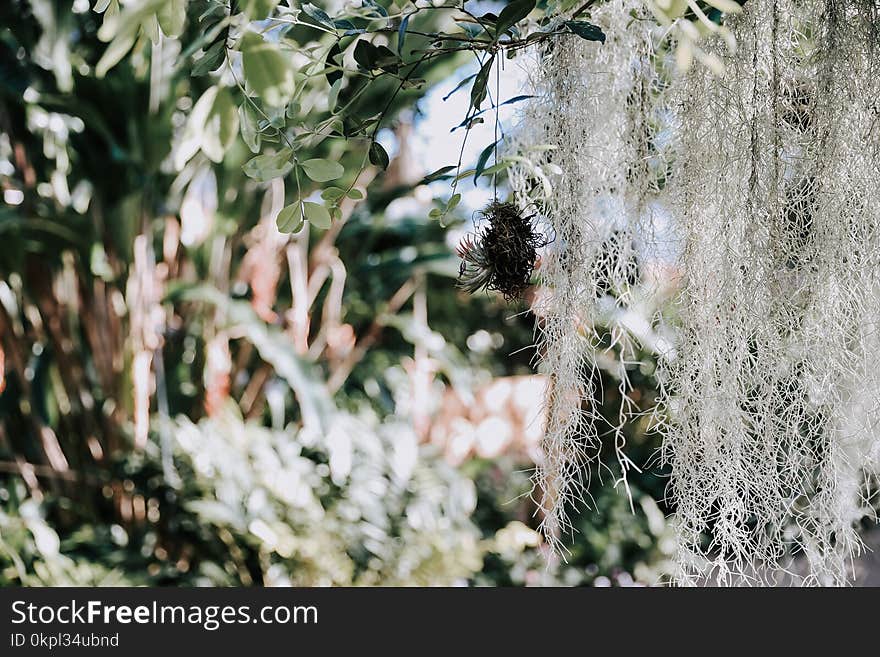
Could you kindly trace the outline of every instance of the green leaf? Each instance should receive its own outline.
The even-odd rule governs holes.
[[[335,42],[328,51],[325,60],[325,68],[340,66],[340,63],[336,61],[336,57],[343,54],[338,42]],[[343,78],[343,71],[334,69],[326,71],[325,75],[329,83],[332,85],[337,81]]]
[[[222,86],[216,95],[202,133],[201,144],[202,151],[215,163],[221,162],[237,136],[239,129],[239,120],[238,109],[228,88]]]
[[[536,5],[536,0],[513,0],[501,11],[496,22],[496,40],[502,36],[507,30],[529,15]]]
[[[579,36],[584,39],[591,41],[598,41],[604,43],[606,38],[604,33],[600,27],[586,21],[566,21],[565,24],[571,32]]]
[[[473,177],[474,183],[476,185],[478,178],[483,172],[490,156],[492,155],[498,142],[496,141],[489,145],[483,150],[478,158]]]
[[[391,73],[397,73],[400,67],[403,63],[399,56],[391,50],[385,46],[380,46],[376,48],[376,56],[375,67]]]
[[[357,64],[362,68],[368,71],[375,69],[379,58],[379,49],[370,42],[364,39],[359,39],[355,45],[353,56]]]
[[[355,200],[361,200],[365,197],[362,191],[356,188],[352,188],[346,194],[350,199]]]
[[[178,38],[183,32],[186,19],[186,4],[187,0],[165,0],[158,9],[157,14],[158,23],[163,33],[170,38]]]
[[[335,26],[334,22],[326,12],[313,4],[308,3],[301,6],[303,11],[303,12],[317,23],[326,27],[334,31],[336,26]]]
[[[287,110],[288,105],[283,107],[272,107],[267,109],[268,121],[269,125],[279,130],[283,129],[286,126]]]
[[[114,0],[106,7],[103,20],[97,34],[98,38],[104,42],[109,42],[114,38],[124,33],[131,33],[136,35],[140,29],[143,22],[148,18],[155,19],[156,6],[154,2],[143,2],[136,7],[132,6],[120,8],[118,0]]]
[[[161,32],[156,14],[152,14],[145,17],[141,23],[141,28],[143,32],[150,40],[154,45],[158,44]]]
[[[238,109],[240,129],[242,138],[252,153],[259,153],[260,148],[261,138],[258,127],[259,122],[259,118],[251,106],[250,102],[245,101]]]
[[[354,24],[348,19],[333,19],[332,23],[335,28],[342,29],[344,30],[344,36],[349,36],[353,34],[360,34],[365,32],[366,30],[362,28],[356,28]]]
[[[512,165],[512,160],[506,159],[502,159],[501,161],[483,170],[480,175],[490,175],[507,169]],[[474,175],[476,169],[470,169],[463,171],[454,177],[454,181],[460,181],[468,178]]]
[[[248,32],[242,37],[239,47],[242,53],[242,63],[244,75],[248,84],[265,103],[271,106],[280,106],[285,104],[295,87],[293,73],[288,64],[288,58],[281,53],[277,44],[266,41],[253,32]]]
[[[410,20],[411,14],[407,14],[401,21],[398,30],[398,40],[397,49],[398,53],[402,56],[406,38],[406,34]]]
[[[124,9],[118,12],[118,3],[111,3],[105,15],[104,21],[98,31],[98,37],[101,41],[108,42],[119,36],[127,34],[134,38],[142,27],[146,32],[150,29],[147,23],[154,22],[158,26],[155,14],[158,4],[162,0],[146,0],[137,4],[130,4]],[[117,11],[111,14],[112,7],[116,7]]]
[[[326,229],[330,228],[331,222],[331,216],[325,206],[316,203],[308,202],[303,202],[304,214],[306,220],[316,227],[322,229]]]
[[[276,220],[276,225],[279,231],[283,233],[293,233],[297,232],[302,228],[304,221],[302,210],[301,203],[298,201],[283,208],[278,214]]]
[[[461,128],[472,129],[476,125],[485,123],[485,119],[480,116],[484,111],[478,112],[476,116],[470,116],[466,117],[464,121],[451,129],[451,132],[455,132],[457,130]]]
[[[195,60],[191,73],[195,77],[199,77],[217,69],[220,64],[223,60],[225,53],[225,42],[220,40],[209,47],[199,59]]]
[[[379,166],[383,169],[387,169],[390,160],[386,151],[378,142],[374,141],[370,144],[369,153],[369,159],[370,163],[376,166]]]
[[[388,15],[387,11],[384,7],[380,5],[374,0],[363,0],[363,6],[365,7],[369,6],[374,10],[373,14],[382,17],[387,17]]]
[[[292,153],[291,148],[285,148],[277,153],[273,154],[258,155],[247,162],[243,167],[244,173],[249,177],[260,182],[265,182],[278,177],[286,175],[293,168]]]
[[[473,126],[484,122],[484,119],[480,116],[495,108],[491,108],[484,109],[469,115],[459,124],[452,128],[450,132],[454,132],[461,128],[471,129]],[[536,97],[533,95],[518,95],[503,102],[497,105],[497,107],[513,104]]]
[[[189,115],[181,137],[174,150],[174,164],[176,169],[180,170],[198,151],[205,141],[204,136],[209,117],[213,110],[214,104],[220,89],[217,85],[208,87],[195,103]]]
[[[240,3],[243,12],[249,20],[262,20],[266,18],[270,15],[277,5],[277,0],[246,0]]]
[[[239,115],[237,106],[228,88],[215,85],[208,88],[196,102],[189,116],[181,138],[175,149],[174,162],[176,168],[181,169],[192,156],[200,149],[214,162],[221,162],[237,136],[239,128]]]
[[[454,89],[442,99],[444,102],[450,98],[454,94],[463,87],[470,81],[476,77],[476,74],[473,74],[466,77],[458,83]]]
[[[381,117],[381,114],[377,114],[373,116],[365,118],[361,121],[350,123],[344,125],[344,132],[345,136],[350,137],[361,134],[365,135],[368,129],[376,124]]]
[[[109,70],[113,68],[132,48],[136,39],[136,31],[126,31],[118,34],[110,43],[102,56],[96,65],[95,71],[96,77],[103,78]]]
[[[159,28],[159,19],[154,13],[150,16],[145,17],[143,21],[141,21],[141,29],[153,45],[159,44],[159,36],[163,33]]]
[[[218,3],[216,4],[209,4],[199,16],[197,20],[202,28],[209,28],[217,24],[221,20],[227,16],[225,7]],[[204,30],[206,33],[207,29]]]
[[[301,168],[310,179],[316,182],[325,182],[337,179],[344,174],[344,167],[338,163],[323,159],[316,158],[307,160],[300,163]]]
[[[324,60],[324,66],[327,70],[324,74],[331,85],[338,80],[342,80],[342,71],[336,69],[331,67],[341,66],[340,62],[336,61],[337,56],[341,55],[342,51],[339,46],[339,41],[333,44],[327,52],[327,56]]]
[[[507,169],[511,166],[512,162],[509,160],[502,159],[502,160],[483,170],[481,174],[487,176],[495,173],[503,171]]]
[[[511,98],[499,104],[499,108],[500,107],[513,104],[529,99],[536,97],[535,95],[526,94],[524,95],[518,95]]]
[[[487,93],[487,85],[492,66],[496,57],[493,53],[485,62],[476,76],[471,91],[471,106],[475,109],[479,109],[482,102],[486,97]]]
[[[459,193],[456,193],[451,196],[449,200],[446,204],[445,212],[449,212],[456,208],[459,204],[463,196]]]
[[[419,184],[425,185],[439,179],[446,177],[448,174],[456,169],[456,166],[452,165],[448,165],[450,166],[445,166],[429,174],[422,179]]]
[[[345,196],[346,191],[337,187],[332,187],[332,186],[323,190],[321,194],[321,198],[332,203],[336,202],[340,199]]]
[[[329,91],[327,103],[328,109],[332,112],[335,108],[338,100],[338,96],[341,89],[342,82],[342,78],[340,77],[333,82]]]

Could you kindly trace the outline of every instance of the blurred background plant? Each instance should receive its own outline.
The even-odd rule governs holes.
[[[252,46],[266,60],[252,68],[226,45],[233,17],[272,10],[276,2],[96,2],[97,11],[148,12],[151,19],[122,28],[108,48],[101,35],[103,17],[85,0],[11,0],[0,7],[0,466],[0,584],[305,585],[626,585],[664,581],[673,547],[662,504],[664,479],[654,468],[630,477],[634,509],[623,491],[612,488],[614,458],[590,480],[566,561],[549,560],[538,533],[528,474],[540,454],[542,378],[532,373],[534,316],[494,294],[467,297],[453,286],[459,265],[453,249],[475,208],[445,204],[445,228],[429,213],[438,206],[412,142],[434,119],[423,112],[429,91],[468,70],[466,52],[428,60],[418,70],[423,83],[402,88],[334,86],[325,72],[295,78],[296,98],[280,115],[254,115],[261,105],[238,99],[286,85],[271,38]],[[331,94],[356,108],[346,119],[371,121],[378,143],[296,129],[333,117]],[[251,168],[255,143],[295,139],[299,175]],[[321,13],[311,24],[301,21],[284,32],[285,57],[300,67],[326,36]],[[646,465],[658,446],[646,418],[624,427],[630,459]],[[638,352],[628,376],[648,409],[655,394],[651,353]],[[297,202],[323,199],[333,214],[327,228],[314,213],[294,235],[283,231]],[[614,358],[600,374],[609,426],[619,413]],[[402,6],[365,1],[362,10],[399,24]],[[448,19],[424,11],[424,32],[449,30]],[[316,184],[335,162],[345,171],[335,188]],[[377,156],[371,144],[386,143],[389,162]],[[481,9],[499,11],[504,3],[484,3]]]

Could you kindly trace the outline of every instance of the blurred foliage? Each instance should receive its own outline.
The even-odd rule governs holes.
[[[38,505],[17,477],[0,484],[0,582],[4,585],[297,585],[562,585],[655,583],[668,571],[667,558],[675,545],[663,515],[649,495],[634,489],[640,512],[632,515],[625,497],[598,486],[596,508],[582,513],[567,563],[548,563],[533,525],[531,504],[522,496],[530,484],[521,464],[506,457],[492,462],[475,459],[458,469],[448,464],[431,446],[421,445],[410,426],[397,420],[380,423],[373,413],[336,413],[328,433],[275,431],[255,423],[244,423],[232,404],[217,417],[194,423],[182,416],[169,427],[174,437],[175,468],[182,484],[174,489],[164,478],[155,443],[114,463],[106,474],[122,489],[106,484],[96,508],[84,510],[63,497]],[[143,517],[106,524],[93,520],[92,512],[109,519],[120,505]]]
[[[335,90],[324,71],[294,78],[296,100],[263,120],[248,114],[248,99],[289,91],[286,77],[261,78],[259,58],[277,59],[281,41],[252,42],[261,29],[247,14],[264,3],[176,2],[185,15],[165,15],[163,1],[94,3],[77,1],[13,0],[0,4],[0,398],[0,585],[116,584],[193,585],[457,584],[500,585],[653,583],[664,577],[671,547],[661,508],[663,479],[653,474],[632,476],[634,514],[623,492],[600,482],[617,479],[612,471],[595,472],[588,490],[592,508],[580,510],[567,562],[547,562],[530,496],[528,450],[509,446],[490,458],[473,454],[454,460],[433,438],[433,424],[473,402],[483,385],[515,375],[531,375],[534,317],[494,296],[465,297],[452,285],[459,268],[449,238],[468,221],[464,209],[446,205],[448,228],[429,215],[436,206],[407,154],[405,115],[434,84],[453,76],[462,62],[457,51],[419,66],[424,83],[391,95],[387,85],[358,91],[352,69]],[[397,147],[385,162],[369,164],[368,140],[313,135],[314,122],[327,119],[331,93],[361,118],[379,115]],[[328,230],[306,225],[292,237],[275,229],[283,208],[306,198],[326,203],[333,222]],[[298,24],[284,32],[285,57],[308,70],[309,55],[334,41],[314,25]],[[270,156],[288,139],[296,145],[296,167],[278,176],[253,175],[255,150]],[[632,461],[647,463],[658,444],[645,422],[625,427]],[[259,65],[244,64],[226,29],[247,31]],[[607,418],[618,416],[613,373],[601,372]],[[647,398],[653,394],[653,380],[634,365],[630,377]],[[447,30],[443,18],[424,11],[418,31]],[[398,15],[401,8],[382,1],[351,11]],[[135,21],[102,28],[116,10]],[[650,353],[631,359],[650,364]]]

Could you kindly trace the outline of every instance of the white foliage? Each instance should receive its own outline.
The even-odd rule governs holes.
[[[616,483],[627,493],[625,474],[634,465],[627,460],[622,429],[627,414],[622,412],[619,422],[609,427],[599,413],[598,362],[612,358],[618,361],[619,389],[625,400],[630,390],[625,362],[633,353],[631,333],[624,329],[627,306],[638,302],[635,242],[649,238],[651,230],[644,220],[657,175],[648,144],[653,137],[655,120],[650,109],[659,90],[650,61],[654,42],[645,22],[632,20],[630,12],[644,12],[641,0],[613,0],[593,12],[590,19],[602,26],[608,38],[604,44],[587,43],[574,36],[561,37],[541,52],[539,64],[532,74],[532,93],[539,97],[525,112],[514,149],[529,160],[512,170],[511,179],[519,204],[525,208],[535,207],[548,223],[553,240],[538,271],[548,293],[535,303],[534,312],[539,318],[541,370],[548,375],[548,421],[535,480],[544,534],[554,549],[564,548],[563,534],[570,528],[565,506],[582,501],[602,440],[614,446],[621,469]],[[607,332],[593,325],[600,316],[612,327],[610,343]]]
[[[683,582],[697,581],[709,573],[719,584],[792,581],[785,573],[792,555],[803,550],[810,569],[794,578],[805,583],[843,583],[860,542],[854,524],[866,514],[867,479],[878,419],[876,401],[852,400],[861,387],[877,392],[877,301],[874,293],[880,261],[880,205],[876,191],[880,178],[880,131],[877,106],[880,65],[880,5],[873,0],[751,0],[742,16],[729,22],[738,43],[737,55],[725,58],[725,72],[720,78],[696,69],[678,84],[673,105],[680,113],[677,164],[670,187],[684,235],[684,286],[679,302],[681,334],[675,359],[664,359],[668,379],[664,455],[672,466],[671,495],[677,509]]]
[[[679,534],[680,582],[844,584],[860,546],[856,525],[869,511],[878,471],[880,364],[878,329],[880,246],[880,6],[878,0],[749,0],[743,13],[726,21],[738,44],[735,53],[723,42],[707,46],[725,65],[720,76],[702,66],[666,82],[654,50],[660,38],[640,16],[642,1],[610,0],[590,15],[608,35],[603,46],[563,37],[543,51],[532,81],[537,99],[525,112],[514,150],[524,157],[510,175],[519,204],[535,206],[556,235],[539,271],[547,291],[536,303],[542,369],[548,376],[548,424],[536,480],[545,535],[555,548],[563,547],[567,504],[581,502],[602,441],[613,441],[623,478],[630,467],[620,429],[636,408],[624,402],[618,424],[609,428],[599,413],[598,363],[617,358],[620,393],[627,398],[626,365],[636,342],[660,353],[661,404],[654,414],[664,435],[663,457],[673,470],[669,488]],[[675,305],[666,315],[680,327],[674,349],[663,340],[648,341],[623,320],[629,308],[648,307],[650,272],[632,257],[639,244],[663,250],[651,212],[661,197],[680,227],[677,265],[683,276]],[[794,569],[793,557],[801,552],[807,567]]]

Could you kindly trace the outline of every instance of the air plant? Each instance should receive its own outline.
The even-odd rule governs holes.
[[[507,300],[518,299],[529,285],[537,256],[537,250],[547,244],[548,240],[536,227],[533,221],[535,215],[523,216],[515,203],[501,202],[496,199],[480,212],[476,232],[468,234],[461,242],[457,251],[462,260],[458,286],[472,294],[482,290],[493,290],[502,293]]]

